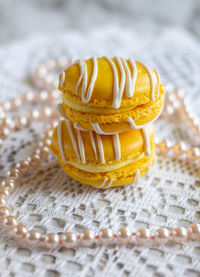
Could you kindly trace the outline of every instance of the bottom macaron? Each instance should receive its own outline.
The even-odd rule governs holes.
[[[66,118],[59,121],[53,132],[50,149],[57,157],[59,162],[64,170],[69,176],[82,183],[93,186],[106,188],[125,185],[131,183],[136,183],[137,178],[144,175],[147,170],[153,163],[155,154],[155,146],[154,141],[155,135],[154,126],[151,124],[140,130],[131,130],[121,133],[116,133],[112,135],[100,135],[92,131],[84,131],[76,129],[72,123]]]

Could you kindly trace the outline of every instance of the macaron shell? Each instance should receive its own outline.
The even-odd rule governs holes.
[[[132,159],[140,154],[144,153],[145,149],[145,142],[143,132],[142,130],[132,130],[118,134],[120,145],[121,155],[120,159],[116,160],[116,155],[114,147],[114,135],[98,135],[94,132],[83,131],[79,131],[82,138],[83,146],[85,154],[86,162],[88,164],[92,164],[94,165],[101,164],[100,153],[98,147],[97,136],[99,136],[102,142],[104,155],[105,159],[105,164],[119,163],[128,159]],[[62,140],[63,148],[65,155],[66,161],[72,161],[79,162],[75,150],[65,119],[60,122],[62,130]],[[58,132],[58,127],[55,126],[51,141],[51,145],[50,148],[53,153],[59,156],[59,161],[61,158],[61,151],[59,143]],[[154,141],[155,133],[154,127],[151,123],[147,128],[151,145]],[[77,146],[78,144],[78,134],[72,123],[68,122],[70,124]],[[97,156],[96,156],[92,145],[91,138],[91,134],[95,143]]]
[[[113,180],[111,183],[110,187],[114,187],[126,185],[134,182],[137,172],[139,173],[139,177],[142,177],[146,172],[150,166],[154,163],[155,157],[155,147],[156,146],[152,145],[151,150],[151,156],[147,157],[145,157],[142,159],[136,162],[122,168],[112,171],[104,173],[90,173],[76,168],[66,163],[63,163],[61,159],[59,162],[62,168],[67,175],[81,183],[95,187],[108,188],[109,183],[111,179]],[[103,182],[106,184],[102,187]]]
[[[68,106],[64,102],[62,105],[64,112],[69,119],[74,123],[79,123],[79,125],[85,129],[90,130],[94,130],[91,123],[98,123],[101,129],[106,133],[118,132],[122,132],[127,131],[131,129],[130,124],[127,120],[129,117],[133,119],[136,125],[142,125],[152,121],[161,113],[164,103],[164,90],[161,85],[160,93],[159,97],[155,101],[151,101],[146,104],[137,107],[128,111],[124,111],[122,112],[119,108],[118,113],[108,114],[99,114],[95,113],[83,112],[74,109]]]
[[[86,104],[83,103],[82,98],[82,81],[79,87],[77,95],[76,94],[76,89],[77,85],[80,75],[80,68],[78,63],[75,63],[69,67],[65,71],[65,78],[64,83],[62,86],[61,75],[58,88],[63,94],[67,94],[69,98],[76,103],[83,105],[97,107],[112,108],[113,99],[114,81],[114,76],[112,68],[106,57],[97,58],[98,67],[97,76],[90,101]],[[120,107],[122,108],[127,107],[135,107],[139,105],[145,104],[151,100],[151,84],[148,72],[139,62],[135,62],[137,69],[137,76],[134,93],[133,97],[127,97],[125,92],[126,88],[126,84],[125,86]],[[93,68],[93,63],[92,59],[90,59],[85,61],[87,69],[87,73],[88,77],[87,82],[87,88],[92,77]],[[157,72],[151,69],[150,70],[152,74],[155,87],[155,97],[158,93],[159,78]],[[121,75],[119,66],[115,59],[112,59],[117,71],[119,80],[120,82]],[[129,62],[127,59],[127,64],[132,75],[132,70]]]

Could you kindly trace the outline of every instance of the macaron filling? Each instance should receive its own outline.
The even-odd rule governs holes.
[[[73,166],[84,171],[95,173],[98,172],[107,172],[111,171],[124,167],[137,161],[145,157],[145,155],[143,152],[141,155],[140,153],[137,157],[127,160],[114,164],[106,164],[100,165],[102,164],[97,165],[87,164],[83,164],[72,161],[66,162]]]

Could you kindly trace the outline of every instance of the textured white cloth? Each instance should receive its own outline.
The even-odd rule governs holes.
[[[177,225],[187,227],[190,223],[200,221],[200,183],[199,168],[186,160],[179,161],[173,158],[159,156],[155,164],[150,170],[146,177],[142,178],[135,189],[131,186],[101,191],[80,184],[66,176],[60,168],[55,159],[48,165],[42,166],[39,172],[34,173],[21,184],[11,198],[10,204],[19,219],[30,227],[38,229],[43,232],[50,231],[61,232],[68,230],[78,232],[85,228],[89,228],[96,232],[103,226],[108,226],[115,231],[122,226],[127,226],[133,231],[139,227],[148,227],[153,231],[159,226],[164,226],[170,229]],[[37,36],[0,48],[0,101],[19,96],[26,89],[34,89],[31,80],[31,75],[38,63],[47,59],[62,56],[88,57],[95,54],[102,55],[131,57],[147,62],[150,66],[154,66],[160,73],[163,82],[172,82],[176,87],[185,89],[187,102],[192,108],[198,121],[200,114],[200,99],[199,95],[200,87],[200,55],[199,44],[189,35],[182,30],[160,29],[144,37],[130,29],[123,29],[123,27],[110,25],[107,29],[96,29],[86,34],[70,32],[52,37]],[[126,247],[115,246],[90,248],[78,248],[77,250],[61,249],[53,251],[42,249],[33,249],[24,243],[13,241],[0,225],[0,276],[110,276],[138,276],[142,277],[151,276],[200,276],[200,242],[187,242],[182,245],[175,244],[171,242],[161,247],[137,247],[132,244]],[[31,153],[34,148],[38,133],[44,129],[42,124],[35,124],[23,131],[15,133],[5,143],[0,152],[0,165],[1,175],[18,160],[23,159]],[[168,138],[174,141],[185,140],[189,145],[193,145],[194,141],[179,121],[169,117],[168,119],[159,119],[156,123],[157,133],[160,139]]]

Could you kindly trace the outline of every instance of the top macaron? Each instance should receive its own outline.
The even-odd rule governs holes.
[[[107,57],[93,58],[86,60],[78,60],[64,71],[60,75],[59,84],[58,89],[62,92],[63,100],[62,108],[64,113],[72,122],[76,129],[93,130],[100,134],[111,134],[126,131],[131,128],[134,129],[139,129],[143,127],[158,118],[162,110],[164,99],[164,90],[157,72],[141,62],[130,59],[126,60],[119,57],[111,58]]]

